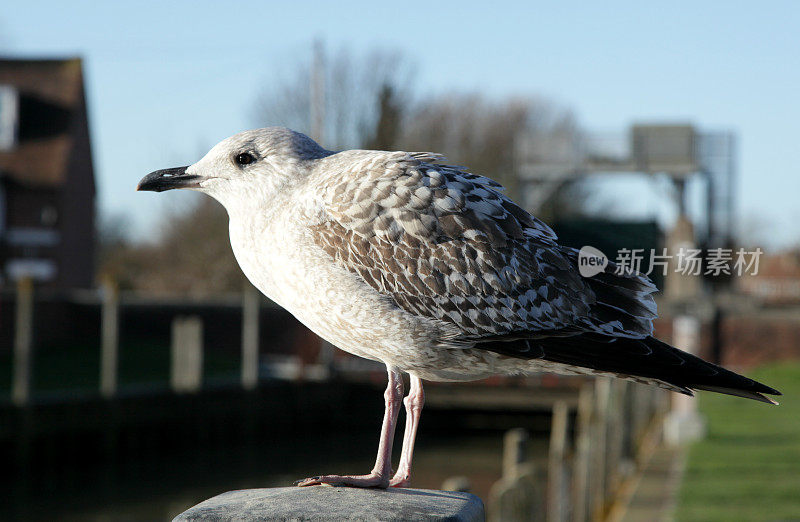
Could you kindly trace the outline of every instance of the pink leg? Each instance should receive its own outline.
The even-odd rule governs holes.
[[[388,384],[384,395],[385,399],[385,410],[376,462],[372,471],[366,475],[327,475],[308,478],[295,482],[299,486],[307,486],[323,484],[352,486],[357,487],[372,487],[387,488],[390,481],[392,448],[395,429],[401,401],[403,397],[403,381],[399,372],[387,367],[388,377]]]
[[[397,471],[390,482],[390,486],[395,487],[408,487],[410,479],[410,473],[416,434],[422,409],[424,405],[425,398],[422,383],[418,377],[411,375],[410,380],[410,390],[408,396],[403,400],[406,408],[406,419],[403,444],[399,466]]]

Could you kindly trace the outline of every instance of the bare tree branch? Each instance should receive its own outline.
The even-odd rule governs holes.
[[[329,56],[323,51],[322,66],[325,70],[316,72],[323,75],[325,90],[324,124],[322,145],[331,149],[361,148],[375,133],[381,115],[380,96],[385,87],[391,88],[395,102],[399,108],[406,104],[411,92],[412,69],[400,53],[378,50],[359,57],[344,47]],[[282,125],[312,135],[312,97],[311,93],[313,57],[309,55],[306,61],[300,61],[293,75],[287,80],[262,92],[257,101],[257,125]]]

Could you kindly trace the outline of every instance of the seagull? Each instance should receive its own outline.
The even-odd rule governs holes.
[[[228,212],[231,247],[241,268],[253,285],[324,339],[350,354],[384,363],[388,373],[384,414],[375,466],[367,475],[320,475],[296,482],[300,487],[323,484],[362,487],[404,487],[409,484],[414,443],[424,402],[423,381],[472,381],[495,375],[521,375],[539,372],[611,376],[654,385],[691,396],[694,390],[706,390],[778,404],[764,394],[780,395],[779,391],[688,354],[652,337],[656,287],[641,273],[620,269],[612,262],[591,278],[579,272],[578,250],[560,245],[553,230],[509,199],[498,182],[445,163],[442,155],[426,152],[351,150],[336,152],[327,150],[305,135],[285,128],[273,127],[242,132],[219,143],[194,165],[154,171],[141,180],[136,190],[159,192],[179,188],[200,191],[219,201]],[[392,475],[392,443],[402,402],[407,416],[398,470]],[[403,373],[409,375],[410,391],[404,398]]]

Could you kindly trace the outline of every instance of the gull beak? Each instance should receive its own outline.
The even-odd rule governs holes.
[[[137,187],[137,191],[147,191],[160,192],[173,189],[182,188],[195,188],[199,187],[199,180],[203,178],[200,176],[186,173],[188,166],[172,168],[155,171],[145,176],[139,183]]]

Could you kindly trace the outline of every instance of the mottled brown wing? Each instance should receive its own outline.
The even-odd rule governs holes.
[[[401,308],[418,315],[456,325],[466,338],[550,335],[592,331],[613,335],[640,336],[650,332],[654,309],[629,313],[599,304],[594,286],[578,274],[574,250],[557,245],[553,231],[500,193],[498,183],[453,167],[429,163],[426,155],[356,151],[326,158],[327,189],[323,195],[326,219],[314,229],[318,244],[344,267],[361,276],[368,285],[392,298]],[[643,292],[638,283],[631,289],[599,289],[619,301],[619,294],[638,300]],[[347,170],[339,169],[339,165],[351,165]]]

